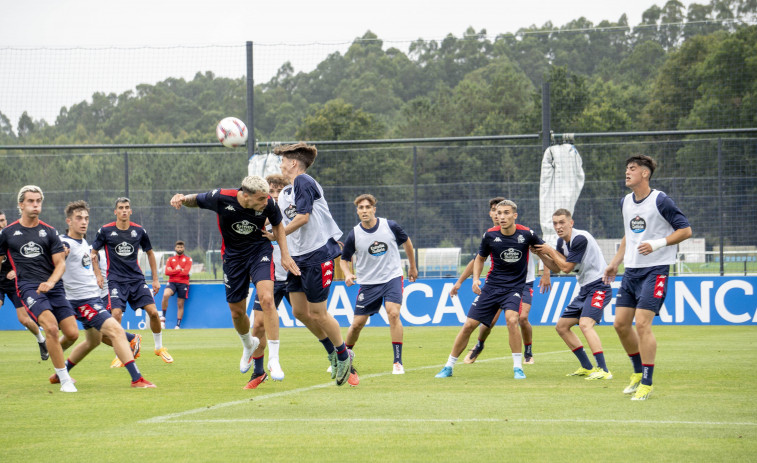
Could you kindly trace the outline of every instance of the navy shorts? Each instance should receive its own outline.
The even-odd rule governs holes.
[[[369,285],[361,285],[357,297],[354,313],[356,315],[366,315],[371,316],[379,312],[383,302],[389,302],[401,305],[403,297],[403,277],[399,276],[385,283]]]
[[[23,305],[16,292],[15,284],[12,283],[9,285],[4,284],[0,285],[0,308],[4,302],[4,298],[6,294],[16,308],[23,307]]]
[[[304,292],[308,301],[312,303],[319,303],[327,300],[334,273],[334,261],[330,260],[319,265],[300,267],[301,275],[297,276],[289,272],[287,278],[287,288],[290,293],[295,292]]]
[[[189,295],[189,284],[179,283],[173,282],[169,282],[166,287],[166,289],[171,289],[176,296],[181,299],[188,299]]]
[[[492,321],[499,310],[506,310],[518,311],[521,303],[521,299],[522,287],[514,288],[509,288],[497,287],[491,284],[487,285],[485,284],[480,294],[474,300],[468,312],[467,317],[480,322],[488,327],[492,327]]]
[[[572,300],[562,313],[561,318],[579,319],[583,317],[588,317],[594,319],[597,323],[601,322],[603,310],[610,303],[612,296],[612,290],[611,286],[604,284],[601,278],[580,289],[578,296]]]
[[[642,268],[626,268],[622,279],[621,286],[617,294],[616,303],[616,307],[626,307],[653,311],[657,316],[664,301],[667,291],[667,285],[669,270],[669,265]]]
[[[104,307],[106,307],[106,310],[108,310],[108,312],[111,312],[111,306],[109,294],[104,296],[103,295],[100,299]]]
[[[277,308],[285,296],[290,303],[287,288],[287,281],[274,281],[273,298],[274,296],[274,307]],[[262,308],[257,297],[254,301],[253,310],[262,311]]]
[[[27,311],[36,323],[40,314],[47,310],[51,311],[58,322],[75,315],[74,311],[66,297],[62,282],[59,281],[51,290],[46,293],[37,293],[38,284],[19,284],[19,296]]]
[[[533,281],[525,284],[525,285],[522,292],[522,299],[521,304],[531,305],[532,303],[533,291]]]
[[[226,292],[226,301],[232,303],[242,301],[248,298],[251,281],[254,286],[258,281],[267,280],[271,281],[275,280],[274,274],[273,251],[273,246],[269,244],[266,246],[261,246],[258,252],[254,254],[251,258],[239,261],[234,261],[225,259],[223,263],[224,281]]]
[[[102,304],[102,299],[98,298],[91,298],[93,299],[73,300],[69,300],[75,312],[75,316],[85,329],[93,328],[100,331],[103,324],[107,319],[112,318],[111,315],[107,309],[107,306]]]
[[[116,309],[125,310],[127,302],[133,310],[155,303],[150,286],[146,282],[141,281],[123,284],[110,280],[108,285],[110,298],[111,310]]]

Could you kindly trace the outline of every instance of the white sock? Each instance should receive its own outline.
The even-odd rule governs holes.
[[[522,370],[522,353],[512,353],[513,363],[513,367],[516,368],[521,368]]]
[[[46,339],[40,330],[35,336],[38,342],[38,343],[42,343],[46,341]]]
[[[160,333],[153,333],[154,340],[155,346],[155,350],[158,350],[162,348],[162,332]]]
[[[253,344],[251,332],[248,332],[244,334],[240,334],[239,336],[245,349],[251,349]]]
[[[55,371],[61,383],[69,381],[71,381],[71,378],[66,367],[65,367],[61,369],[55,368]]]
[[[449,367],[453,368],[458,359],[457,357],[452,357],[454,356],[450,355],[445,366],[445,367]]]
[[[269,351],[269,361],[276,360],[278,361],[279,357],[279,353],[280,341],[278,340],[268,340],[268,343],[267,343]]]

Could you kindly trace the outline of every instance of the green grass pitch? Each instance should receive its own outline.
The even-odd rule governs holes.
[[[283,382],[266,381],[257,390],[241,390],[249,377],[238,372],[241,344],[233,330],[172,330],[164,332],[164,342],[176,360],[169,366],[152,354],[153,340],[149,332],[143,332],[143,355],[137,362],[144,376],[159,387],[151,390],[131,389],[126,370],[108,368],[114,352],[102,345],[71,372],[80,392],[67,395],[46,380],[53,371],[50,361],[40,362],[33,337],[25,331],[0,332],[0,413],[4,422],[0,438],[0,462],[54,461],[58,462],[119,461],[129,462],[230,461],[519,461],[755,461],[757,444],[757,326],[699,326],[655,327],[658,344],[654,393],[647,402],[633,402],[622,393],[632,369],[611,326],[598,327],[613,380],[598,382],[564,376],[579,366],[552,327],[534,327],[535,365],[525,365],[526,381],[514,381],[505,326],[496,327],[479,361],[470,366],[459,362],[452,378],[434,379],[449,353],[457,327],[405,328],[404,357],[406,375],[391,375],[392,359],[388,328],[365,328],[355,351],[361,382],[358,387],[336,387],[326,372],[328,364],[323,348],[306,329],[281,329],[281,362],[287,376]]]

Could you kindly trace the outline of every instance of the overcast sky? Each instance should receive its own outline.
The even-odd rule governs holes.
[[[125,1],[91,0],[37,0],[33,2],[6,1],[0,9],[0,109],[15,126],[21,111],[26,110],[36,119],[44,118],[52,123],[60,108],[90,98],[95,91],[120,93],[140,83],[154,83],[167,77],[192,77],[196,71],[213,70],[217,75],[244,76],[244,58],[239,59],[239,47],[249,40],[256,43],[256,83],[267,81],[284,62],[291,61],[297,71],[309,71],[331,51],[343,51],[352,40],[370,30],[386,43],[403,49],[407,42],[418,38],[438,40],[450,33],[460,37],[470,25],[477,31],[485,29],[491,37],[532,25],[540,26],[550,20],[556,27],[583,16],[596,24],[605,19],[616,21],[625,12],[631,25],[639,24],[643,11],[655,4],[662,6],[665,0],[532,0],[528,1],[490,0],[347,0],[325,1],[303,0],[214,2],[206,0],[129,0]],[[116,51],[59,50],[63,48],[108,48],[133,49]],[[153,47],[181,47],[167,53]],[[224,45],[230,48],[209,48],[203,53],[204,45]],[[293,45],[320,43],[317,47],[298,47]],[[200,47],[187,54],[186,46]],[[222,64],[233,63],[228,70]],[[681,1],[685,5],[695,2]]]

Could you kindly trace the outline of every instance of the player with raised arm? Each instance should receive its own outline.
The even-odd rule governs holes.
[[[481,324],[491,327],[493,318],[499,310],[504,310],[509,334],[509,343],[513,359],[513,371],[515,379],[526,379],[522,367],[522,340],[518,318],[523,289],[526,281],[530,247],[544,242],[527,227],[515,223],[517,216],[517,206],[513,201],[505,200],[497,205],[496,214],[498,225],[489,229],[483,236],[474,264],[472,290],[478,295],[471,305],[465,322],[454,341],[451,353],[445,365],[435,377],[440,378],[451,377],[456,362],[468,343],[471,333]],[[486,257],[491,257],[492,265],[482,290],[480,277]]]
[[[159,277],[156,260],[148,234],[144,228],[130,220],[133,211],[128,197],[118,197],[115,204],[116,221],[103,225],[98,231],[92,246],[92,259],[98,259],[97,251],[104,248],[107,260],[107,275],[112,316],[120,323],[127,303],[135,310],[140,307],[148,314],[155,345],[154,353],[167,363],[173,363],[173,358],[163,346],[161,320],[153,297],[160,289]],[[138,250],[140,246],[147,256],[152,276],[152,289],[146,282],[145,276],[138,264]],[[110,366],[121,366],[117,357]]]
[[[16,292],[15,278],[16,274],[12,267],[9,259],[4,255],[0,255],[0,307],[2,307],[6,295],[16,309],[17,318],[22,325],[26,327],[28,331],[34,335],[37,341],[40,353],[40,357],[43,361],[49,358],[45,337],[40,330],[38,325],[29,317],[23,304],[19,298]],[[7,226],[7,219],[4,211],[0,210],[0,231]]]
[[[601,322],[603,310],[610,303],[612,296],[612,288],[602,280],[603,272],[607,265],[597,242],[589,232],[575,228],[571,213],[565,209],[558,209],[553,214],[553,226],[558,236],[556,250],[546,244],[534,247],[540,252],[543,261],[552,271],[568,273],[577,271],[577,281],[581,288],[579,293],[564,310],[556,326],[556,331],[580,362],[580,368],[567,376],[586,376],[587,380],[613,379],[607,367],[600,338],[595,329],[595,325]],[[575,324],[579,326],[594,356],[597,366],[593,367],[577,335],[570,330]]]
[[[92,260],[92,250],[85,238],[89,222],[89,205],[84,201],[73,201],[66,206],[65,211],[68,230],[66,235],[61,236],[61,240],[66,250],[66,267],[62,279],[66,295],[85,331],[86,339],[74,347],[66,362],[66,367],[69,372],[100,344],[101,340],[106,336],[121,362],[131,376],[131,387],[140,388],[154,388],[155,385],[143,378],[136,365],[133,351],[122,327],[111,315],[100,297],[100,287],[93,268],[97,263]],[[61,378],[54,373],[49,379],[52,384],[59,383]]]
[[[670,265],[676,264],[677,244],[691,237],[692,231],[687,218],[671,199],[662,191],[651,189],[650,180],[656,168],[656,162],[651,157],[644,155],[635,155],[626,160],[625,185],[633,191],[620,200],[625,232],[617,253],[604,272],[604,283],[609,284],[615,280],[620,263],[624,262],[625,270],[616,299],[615,329],[632,363],[634,371],[630,383],[622,392],[633,395],[631,400],[646,400],[653,390],[652,381],[657,345],[652,329],[654,317],[658,315],[665,298]]]
[[[169,279],[163,294],[161,307],[164,321],[167,312],[170,296],[177,295],[177,321],[175,329],[180,329],[181,322],[183,317],[185,301],[189,298],[189,287],[190,273],[192,265],[192,258],[185,254],[185,242],[180,240],[175,243],[175,249],[176,255],[169,257],[166,262],[165,269],[165,273]]]
[[[46,342],[51,361],[60,379],[62,392],[76,392],[77,390],[66,368],[63,351],[74,343],[78,338],[78,329],[72,308],[65,296],[63,284],[60,280],[65,270],[64,248],[56,230],[39,219],[44,197],[42,190],[36,185],[26,185],[18,192],[18,206],[21,216],[19,220],[12,223],[0,231],[0,255],[6,254],[16,274],[17,295],[25,306],[28,314],[43,328],[46,334]]]
[[[531,306],[533,291],[533,283],[536,275],[536,255],[530,254],[529,259],[527,279],[523,290],[521,304],[519,311],[519,324],[524,345],[524,364],[534,364],[532,347],[533,337],[533,330],[528,318]],[[491,323],[491,327],[481,324],[479,328],[479,334],[477,342],[470,350],[464,359],[464,363],[469,364],[474,363],[483,350],[486,340],[491,333],[493,327],[498,321],[501,311],[498,311]],[[463,282],[473,274],[475,258],[470,261],[449,293],[452,297],[456,296]],[[493,222],[493,226],[497,226],[496,217],[496,206],[506,198],[496,197],[489,200],[489,215]],[[549,270],[545,270],[540,281],[540,291],[544,293],[550,289],[551,285]]]
[[[347,381],[352,368],[352,357],[343,340],[338,322],[327,310],[327,301],[334,274],[334,259],[342,253],[337,240],[343,234],[332,217],[321,186],[314,178],[307,174],[307,170],[313,163],[317,155],[317,147],[301,142],[293,145],[283,145],[275,148],[273,152],[281,157],[281,173],[293,184],[282,191],[279,200],[291,255],[301,270],[301,275],[289,273],[287,284],[294,315],[317,337],[327,351],[332,370],[332,377],[339,387]]]
[[[239,189],[217,189],[204,193],[186,195],[175,194],[169,204],[178,209],[182,206],[207,209],[217,213],[219,228],[223,239],[222,252],[226,299],[230,309],[233,323],[243,345],[243,353],[240,362],[240,373],[248,372],[254,361],[254,353],[259,345],[259,339],[251,334],[246,302],[249,292],[250,280],[255,285],[258,299],[263,309],[265,330],[270,340],[278,341],[278,317],[273,298],[273,281],[274,268],[271,242],[263,235],[266,219],[270,222],[282,252],[282,266],[297,275],[299,270],[289,255],[280,212],[269,193],[269,185],[261,176],[248,176],[243,179]],[[284,379],[277,352],[269,356],[269,366],[275,379]],[[250,384],[256,381],[253,376],[244,389],[251,389]]]
[[[265,316],[256,292],[253,308],[255,314],[252,329],[252,335],[260,340],[260,344],[253,353],[253,371],[251,379],[245,387],[249,389],[255,388],[267,379],[268,375],[265,371],[264,364],[264,357],[265,347],[269,346],[269,358],[278,358],[280,345],[278,331],[279,326],[277,318],[273,325],[274,333],[272,333],[270,342],[265,329]],[[273,247],[274,276],[273,293],[274,308],[277,309],[284,297],[288,297],[286,288],[287,270],[283,268],[281,261],[281,249],[276,238],[272,233],[273,227],[268,223],[263,234],[271,243]],[[269,193],[272,199],[277,202],[281,190],[289,184],[282,174],[271,174],[266,177],[269,187]],[[272,368],[277,365],[269,363],[268,368],[275,380],[283,380],[284,376],[283,371],[277,371],[275,378]]]
[[[357,298],[354,317],[347,334],[345,342],[348,349],[352,350],[358,339],[361,331],[371,316],[379,312],[383,301],[389,321],[392,347],[394,357],[392,374],[405,374],[402,358],[403,330],[400,314],[403,296],[403,273],[399,251],[399,246],[403,246],[409,262],[408,280],[413,283],[418,275],[412,242],[402,228],[394,221],[376,217],[376,198],[368,193],[357,197],[354,201],[360,221],[347,235],[341,257],[340,264],[345,276],[345,282],[348,287],[356,284],[359,276],[360,288]],[[352,386],[358,386],[359,377],[354,367],[347,382]],[[357,276],[352,273],[350,266],[353,257]]]

